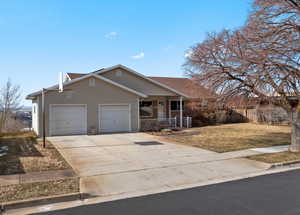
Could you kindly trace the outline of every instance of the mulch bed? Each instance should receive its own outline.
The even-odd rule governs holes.
[[[49,196],[54,195],[66,194],[79,192],[79,178],[75,177],[76,178],[61,179],[44,182],[39,182],[22,184],[14,185],[0,186],[0,202],[4,202],[20,200],[24,200],[32,198]]]
[[[41,142],[38,142],[36,137],[33,133],[29,132],[28,133],[12,134],[3,135],[0,139],[0,148],[7,150],[2,150],[5,154],[0,157],[0,175],[21,174],[21,173],[36,172],[54,170],[70,169],[71,168],[51,143],[47,142],[46,148],[43,148]]]

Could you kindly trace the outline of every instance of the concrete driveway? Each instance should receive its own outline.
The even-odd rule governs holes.
[[[207,182],[211,180],[217,180],[235,177],[264,170],[266,167],[257,162],[235,157],[231,155],[222,154],[196,148],[170,143],[158,137],[143,133],[128,133],[124,134],[113,134],[90,136],[73,136],[51,137],[49,139],[55,146],[74,169],[77,174],[81,177],[81,192],[99,196],[104,196],[128,193],[142,193],[151,190],[169,190],[184,185]]]

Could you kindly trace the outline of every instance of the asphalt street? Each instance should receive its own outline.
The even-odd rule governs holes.
[[[39,215],[177,215],[197,215],[201,214],[206,215],[294,215],[300,215],[300,169],[292,171],[263,176],[218,184],[177,191],[115,201],[83,206],[61,210],[42,213]]]

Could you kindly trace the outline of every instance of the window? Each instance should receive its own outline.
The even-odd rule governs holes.
[[[180,101],[171,101],[171,111],[180,111]],[[184,111],[184,101],[182,101],[182,108]]]
[[[140,104],[140,116],[145,117],[152,117],[153,115],[153,102],[151,101],[141,101]]]
[[[158,104],[162,106],[164,106],[165,102],[164,104],[164,101],[159,101]]]

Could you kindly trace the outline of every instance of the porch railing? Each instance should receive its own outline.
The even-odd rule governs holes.
[[[187,128],[191,128],[192,126],[192,117],[183,117],[183,127]]]
[[[180,126],[180,119],[177,117],[174,117],[170,118],[166,118],[148,119],[141,119],[141,130],[143,131],[158,130],[166,128],[179,128]],[[192,126],[192,117],[183,117],[183,127],[186,128],[191,128]]]

